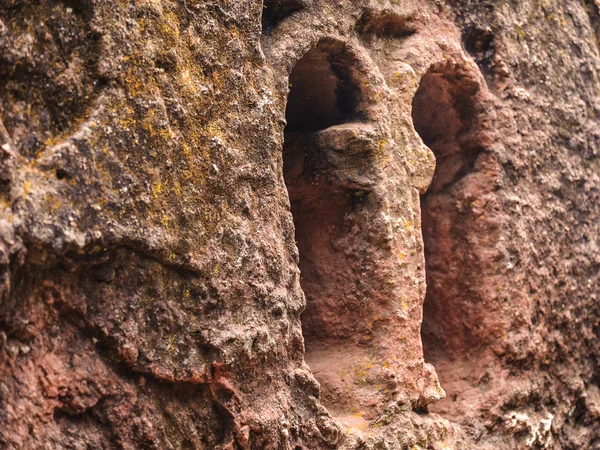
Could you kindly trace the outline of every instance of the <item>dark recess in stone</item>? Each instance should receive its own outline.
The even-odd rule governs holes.
[[[414,34],[416,31],[416,25],[413,18],[409,16],[404,16],[396,14],[376,14],[368,10],[360,18],[356,25],[356,31],[362,36],[367,38],[372,36],[396,39],[404,38]]]
[[[425,415],[429,414],[429,412],[427,406],[423,406],[425,407],[417,407],[413,409],[414,412],[419,415]]]
[[[431,71],[424,76],[413,101],[413,120],[416,130],[424,142],[433,152],[436,158],[436,168],[432,182],[427,192],[421,197],[422,227],[426,264],[427,289],[423,312],[422,335],[425,359],[435,365],[442,359],[453,358],[448,352],[460,351],[470,338],[468,322],[474,318],[469,317],[469,279],[454,272],[469,258],[468,236],[470,223],[463,215],[457,214],[451,206],[453,189],[467,175],[474,170],[475,161],[482,150],[481,143],[476,139],[477,121],[477,109],[473,99],[480,88],[475,82],[450,68],[443,68],[439,71]],[[453,225],[449,228],[443,225],[448,219]]]
[[[462,37],[463,45],[466,51],[472,56],[482,69],[486,71],[489,70],[493,63],[493,57],[495,50],[494,35],[491,29],[487,28],[482,28],[475,25],[471,25],[463,30]]]
[[[358,97],[358,89],[352,82],[348,74],[343,74],[339,68],[344,68],[342,48],[326,41],[308,52],[295,66],[290,76],[290,90],[286,112],[287,125],[285,131],[284,156],[284,175],[290,197],[292,212],[296,228],[296,238],[300,254],[300,266],[302,273],[302,285],[309,303],[312,297],[319,297],[321,286],[327,279],[319,268],[331,271],[336,269],[328,264],[336,261],[331,243],[335,238],[331,233],[343,233],[345,212],[352,207],[352,194],[337,188],[326,181],[327,163],[322,152],[314,143],[312,136],[319,131],[346,122],[356,115],[355,108]],[[314,305],[309,304],[303,316],[304,335],[308,347],[313,337],[318,339],[327,337],[318,314],[312,314]]]
[[[262,27],[263,33],[268,32],[275,28],[280,22],[293,13],[309,6],[309,0],[263,0]]]
[[[477,145],[466,139],[475,120],[475,111],[472,99],[479,87],[466,80],[461,80],[459,76],[447,75],[440,73],[428,73],[423,78],[413,101],[413,121],[416,129],[423,141],[434,153],[436,157],[436,169],[433,180],[428,193],[435,192],[445,189],[468,173],[471,169],[478,152]]]
[[[349,67],[349,56],[335,43],[324,42],[310,51],[297,63],[289,78],[290,90],[286,112],[287,127],[285,132],[300,131],[314,131],[350,121],[357,118],[357,107],[361,97],[359,88],[353,83]]]
[[[361,97],[352,68],[355,64],[347,48],[342,43],[324,40],[310,51],[296,64],[290,76],[290,89],[286,114],[287,123],[283,151],[284,176],[289,195],[296,232],[295,236],[299,253],[300,283],[306,297],[307,306],[301,317],[303,333],[306,348],[305,359],[310,364],[316,361],[312,356],[334,351],[347,343],[350,338],[337,320],[347,314],[344,294],[340,294],[340,287],[351,279],[353,272],[353,261],[339,244],[350,232],[353,225],[352,214],[366,197],[341,184],[332,165],[330,152],[319,144],[320,132],[335,125],[345,125],[361,116],[359,110]],[[339,406],[337,394],[325,388],[321,392],[323,403],[334,410]]]
[[[57,179],[61,180],[67,178],[68,176],[68,175],[67,171],[61,168],[57,168],[59,169],[56,169],[56,175]]]

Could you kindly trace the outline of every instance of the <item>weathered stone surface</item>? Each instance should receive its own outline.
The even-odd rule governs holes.
[[[0,448],[380,449],[589,449],[600,447],[599,300],[599,124],[600,16],[597,2],[585,0],[461,1],[369,0],[141,0],[137,1],[0,0]]]

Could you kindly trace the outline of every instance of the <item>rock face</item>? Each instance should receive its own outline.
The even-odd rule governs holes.
[[[479,0],[134,0],[0,0],[0,448],[246,449],[600,449],[600,197],[600,11],[596,0],[491,1]]]

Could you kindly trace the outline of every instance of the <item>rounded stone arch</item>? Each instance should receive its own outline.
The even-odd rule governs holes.
[[[322,387],[321,399],[330,412],[337,417],[349,417],[365,403],[365,393],[353,392],[349,382],[340,375],[362,358],[363,353],[369,353],[369,343],[360,352],[352,350],[367,333],[372,312],[366,309],[362,298],[352,291],[365,280],[354,250],[364,244],[365,237],[356,231],[359,218],[369,203],[369,195],[377,180],[375,158],[379,140],[373,113],[378,107],[373,87],[368,81],[373,74],[360,52],[350,44],[333,38],[323,38],[297,61],[290,73],[283,152],[283,169],[296,231],[295,237],[299,253],[300,283],[306,299],[306,308],[301,317],[305,348],[305,358]]]
[[[356,205],[356,193],[362,189],[358,184],[354,185],[346,179],[340,179],[340,165],[344,165],[344,160],[355,159],[350,151],[351,144],[347,140],[349,136],[353,137],[353,146],[364,146],[366,160],[371,150],[366,134],[370,133],[368,106],[363,101],[367,97],[360,67],[356,67],[359,58],[345,42],[330,38],[323,38],[300,58],[290,73],[289,82],[290,89],[286,111],[287,124],[284,133],[284,176],[290,199],[292,212],[296,228],[296,239],[300,255],[301,283],[307,297],[308,306],[303,315],[304,336],[309,350],[312,337],[321,338],[341,334],[338,326],[332,326],[339,318],[330,317],[326,319],[312,311],[311,298],[322,282],[317,280],[325,273],[340,272],[343,268],[345,258],[340,257],[337,265],[333,264],[340,251],[331,248],[330,241],[334,239],[334,234],[343,235],[351,225],[347,223],[348,215]],[[319,262],[330,261],[325,267]]]
[[[487,294],[486,276],[491,266],[488,256],[498,231],[485,218],[484,200],[495,182],[491,171],[482,170],[488,149],[492,142],[487,107],[487,97],[484,80],[478,70],[466,62],[460,63],[446,61],[430,68],[422,77],[412,104],[412,116],[415,130],[437,158],[435,172],[429,188],[421,197],[422,232],[424,247],[427,287],[424,304],[421,335],[425,360],[435,366],[442,382],[450,397],[456,399],[457,394],[467,387],[469,382],[462,378],[476,363],[490,341],[498,319],[489,312],[494,310],[492,297]],[[438,404],[442,411],[453,406]]]
[[[286,108],[287,132],[302,131],[316,131],[344,123],[366,122],[372,119],[377,95],[369,81],[373,78],[373,70],[360,50],[348,43],[332,37],[325,37],[321,39],[296,62],[289,75],[289,84],[290,90]]]

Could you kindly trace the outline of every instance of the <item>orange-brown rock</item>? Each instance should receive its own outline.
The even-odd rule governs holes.
[[[483,0],[117,0],[0,0],[0,448],[15,449],[391,449],[600,449],[599,159],[600,13],[596,0],[493,1]]]

